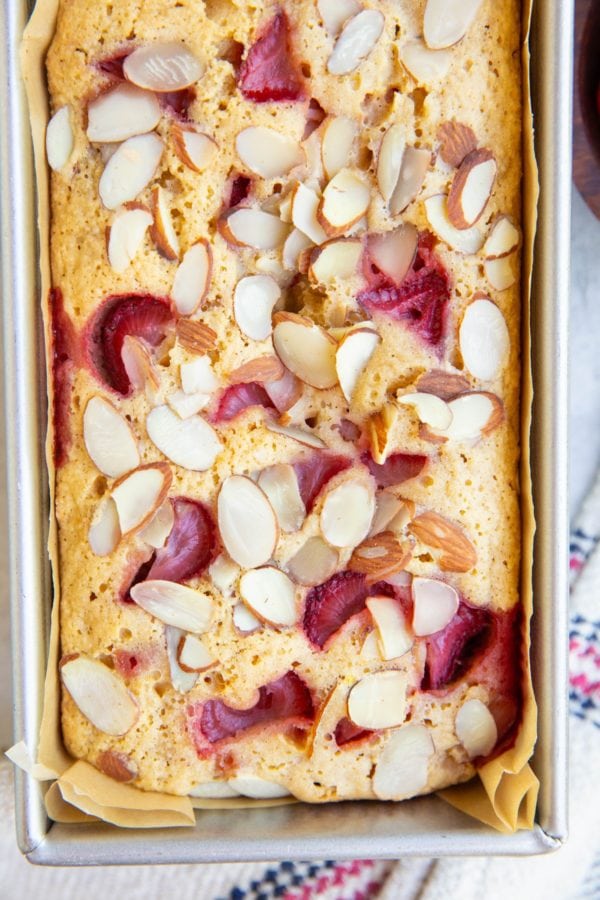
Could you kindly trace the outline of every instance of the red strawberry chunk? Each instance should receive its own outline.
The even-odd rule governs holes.
[[[334,734],[335,740],[338,746],[343,746],[347,744],[356,742],[372,735],[372,731],[356,725],[348,718],[344,717],[338,723],[335,729]]]
[[[320,492],[334,476],[348,468],[352,464],[349,459],[339,456],[335,456],[320,452],[316,453],[295,463],[294,468],[297,476],[300,493],[308,512],[310,512]]]
[[[124,340],[127,335],[139,337],[152,346],[158,345],[164,338],[173,320],[171,306],[167,299],[146,294],[116,296],[106,300],[94,316],[88,327],[88,351],[95,374],[110,388],[124,396],[129,394],[131,386],[121,355]]]
[[[178,582],[183,582],[202,573],[213,559],[216,543],[215,526],[208,510],[202,503],[183,497],[179,497],[171,500],[174,512],[174,524],[165,545],[157,551],[150,567],[142,580],[164,580]]]
[[[328,581],[311,589],[307,595],[303,624],[304,631],[310,642],[321,650],[326,643],[351,617],[364,611],[367,597],[377,595],[394,596],[394,589],[383,581],[367,587],[365,574],[345,571],[333,575]]]
[[[203,750],[203,738],[211,743],[232,737],[255,726],[291,719],[304,719],[313,720],[314,710],[311,694],[305,682],[294,671],[289,671],[276,681],[260,687],[258,701],[248,709],[236,709],[219,700],[210,700],[192,705],[188,710],[190,730],[199,751]]]
[[[144,645],[131,648],[115,650],[113,654],[115,669],[122,677],[127,679],[139,676],[148,671],[157,664],[160,653],[160,649],[155,645]]]
[[[60,289],[54,287],[50,292],[49,299],[52,339],[52,364],[53,398],[54,463],[57,468],[66,463],[71,443],[71,435],[69,414],[71,409],[71,395],[73,379],[78,355],[78,342],[76,330],[64,307],[63,295]]]
[[[192,87],[188,87],[177,91],[164,92],[157,95],[161,104],[165,109],[176,117],[185,121],[189,121],[189,109],[196,98],[196,90]]]
[[[252,186],[252,179],[242,174],[234,176],[231,181],[229,197],[226,208],[231,209],[236,207],[248,197]]]
[[[461,601],[458,611],[446,627],[425,639],[427,649],[425,671],[421,686],[422,690],[439,690],[451,684],[466,673],[488,645],[493,631],[493,616],[487,609],[472,607]]]
[[[303,83],[301,74],[297,71],[293,59],[289,22],[285,12],[279,11],[267,25],[258,39],[249,50],[246,59],[242,64],[239,77],[239,86],[244,98],[257,102],[280,101],[297,101],[303,97]]]
[[[398,484],[415,477],[420,474],[428,459],[425,455],[401,453],[391,454],[382,465],[374,461],[369,453],[365,453],[362,457],[363,462],[377,482],[378,487],[382,488]]]
[[[250,407],[261,406],[268,410],[276,410],[274,405],[262,384],[255,382],[232,385],[223,393],[213,420],[217,422],[226,422],[230,421],[242,412]]]
[[[103,58],[95,63],[96,68],[103,73],[115,79],[124,80],[124,73],[123,69],[125,60],[134,48]]]

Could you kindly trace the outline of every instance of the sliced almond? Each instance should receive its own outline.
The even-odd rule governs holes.
[[[233,588],[239,576],[240,572],[239,566],[225,553],[221,553],[211,564],[208,571],[211,580],[214,586],[226,597],[232,596],[233,592]]]
[[[472,151],[464,159],[454,177],[447,200],[447,212],[450,223],[459,230],[469,229],[477,222],[483,213],[491,196],[497,173],[497,165],[494,155],[487,149],[481,148]]]
[[[130,382],[136,391],[146,390],[151,394],[159,390],[160,386],[160,377],[152,356],[147,346],[142,340],[131,335],[125,335],[121,349],[121,358]]]
[[[520,232],[507,215],[501,215],[495,221],[490,231],[482,249],[482,255],[488,260],[493,260],[505,257],[512,253],[518,248],[520,241]]]
[[[416,387],[419,392],[434,394],[443,400],[447,401],[459,394],[470,390],[471,386],[468,380],[462,376],[455,373],[446,372],[442,370],[431,370],[420,377],[417,382]]]
[[[429,764],[435,753],[434,745],[428,730],[423,725],[407,724],[390,735],[379,756],[373,778],[373,791],[380,800],[400,800],[412,797],[422,792],[427,785],[429,777]]]
[[[109,228],[108,246],[107,250],[109,263],[114,271],[118,273],[124,272],[134,259],[143,241],[147,229],[152,226],[153,218],[149,210],[140,205],[119,210],[115,216]]]
[[[151,230],[151,236],[159,252],[169,261],[173,261],[179,259],[179,239],[175,231],[171,214],[168,204],[167,192],[159,185],[154,185],[151,194],[151,208],[154,220]]]
[[[347,232],[364,217],[369,206],[371,197],[369,187],[360,176],[348,169],[342,169],[329,182],[324,191],[317,212],[318,221],[327,235],[331,237],[341,236]]]
[[[516,283],[515,260],[515,256],[509,256],[498,259],[484,261],[484,269],[485,275],[488,281],[493,288],[498,291],[504,291]]]
[[[48,124],[46,131],[46,153],[48,164],[54,171],[58,171],[64,167],[70,158],[74,144],[74,138],[71,124],[69,106],[63,106],[55,112]]]
[[[180,374],[182,387],[185,392],[190,394],[200,392],[207,394],[211,393],[219,387],[219,382],[213,371],[210,358],[206,355],[195,358],[191,361],[180,364]]]
[[[115,88],[101,95],[88,105],[88,121],[87,136],[90,141],[105,143],[120,142],[132,137],[153,131],[161,117],[161,107],[155,95],[131,84],[120,84]]]
[[[388,204],[391,214],[395,216],[404,211],[408,206],[419,194],[423,186],[426,174],[431,164],[432,154],[428,149],[409,146],[404,150],[396,186]]]
[[[232,559],[244,568],[255,568],[268,562],[273,554],[277,543],[279,530],[276,515],[265,493],[250,479],[244,476],[234,475],[224,480],[219,493],[217,505],[219,530],[225,547]]]
[[[228,780],[228,785],[241,795],[252,799],[263,800],[268,800],[290,796],[289,790],[277,783],[253,776],[241,775]]]
[[[146,427],[150,440],[165,456],[178,466],[193,471],[205,471],[211,468],[221,449],[221,443],[214,429],[200,416],[192,416],[184,420],[180,419],[167,405],[152,408],[146,419]]]
[[[404,151],[406,146],[406,129],[404,125],[396,123],[387,130],[382,138],[378,156],[377,171],[378,186],[384,200],[388,204],[398,183]]]
[[[472,129],[468,125],[452,120],[442,124],[438,129],[437,136],[441,143],[439,153],[443,161],[449,165],[458,168],[468,154],[477,148],[477,139]]]
[[[198,680],[198,673],[184,671],[179,664],[178,659],[178,651],[180,643],[186,632],[179,628],[173,626],[167,625],[164,630],[171,683],[176,691],[180,693],[187,693],[194,688]]]
[[[295,271],[299,269],[300,265],[300,259],[303,252],[313,247],[314,243],[304,232],[294,227],[286,239],[283,246],[282,255],[283,266],[286,271]]]
[[[306,446],[317,449],[323,449],[327,446],[324,441],[312,432],[306,429],[291,425],[289,426],[274,422],[266,422],[265,425],[268,430],[272,432],[292,439]]]
[[[236,323],[244,335],[258,341],[267,339],[272,331],[272,309],[281,297],[281,291],[278,285],[270,275],[253,275],[242,278],[236,285],[233,304]]]
[[[293,583],[285,573],[273,566],[265,566],[244,573],[240,580],[240,594],[244,602],[259,619],[274,626],[290,627],[296,623],[299,615],[296,600],[296,591]]]
[[[376,582],[406,568],[412,558],[411,549],[407,544],[402,544],[392,532],[384,531],[363,541],[354,551],[348,565],[349,570],[360,572],[367,575],[367,582]]]
[[[431,49],[440,49],[452,46],[463,38],[474,19],[481,5],[482,0],[427,0],[424,13],[423,28],[424,40]]]
[[[171,134],[175,151],[180,160],[189,168],[196,172],[201,173],[209,168],[214,160],[218,150],[218,145],[209,135],[196,131],[189,126],[184,126],[174,121],[171,125]]]
[[[327,178],[331,179],[350,164],[353,147],[358,133],[358,126],[354,120],[344,117],[329,117],[323,126],[321,152],[323,168]]]
[[[113,210],[125,203],[134,200],[140,192],[144,190],[154,176],[160,162],[164,149],[163,141],[154,132],[129,138],[121,144],[107,162],[99,182],[99,193],[101,201],[106,208]]]
[[[88,541],[93,552],[96,556],[103,557],[112,553],[117,546],[121,538],[121,531],[119,523],[119,518],[116,505],[112,497],[108,497],[97,508],[88,532]]]
[[[386,460],[392,446],[392,439],[393,431],[398,415],[398,410],[395,404],[391,403],[387,403],[381,410],[374,414],[368,419],[366,429],[371,455],[374,461],[379,464],[383,464]]]
[[[459,441],[465,441],[476,440],[482,436],[490,433],[504,421],[504,408],[502,403],[496,395],[484,392],[471,392],[458,397],[448,403],[452,418],[451,424],[441,433],[450,440]]]
[[[476,227],[460,230],[454,227],[448,218],[447,199],[444,194],[437,194],[425,200],[425,209],[428,221],[436,235],[453,249],[467,255],[476,254],[480,249],[483,242],[482,235]]]
[[[503,366],[508,360],[510,341],[508,330],[504,317],[497,305],[487,298],[479,298],[470,303],[465,312],[459,331],[459,345],[465,367],[474,377],[484,381],[491,381],[498,377]]]
[[[285,370],[280,360],[274,356],[263,356],[251,360],[243,364],[230,373],[228,380],[230,384],[236,384],[256,382],[261,383],[272,381],[276,381],[283,377]]]
[[[116,504],[121,532],[124,536],[144,526],[153,516],[165,500],[172,480],[171,470],[167,463],[146,464],[125,475],[115,483],[111,493],[112,498]]]
[[[226,240],[237,246],[245,246],[260,250],[273,250],[279,248],[284,242],[289,232],[289,226],[282,222],[278,216],[253,208],[238,208],[229,213],[219,222],[219,227]]]
[[[418,392],[401,395],[397,398],[399,403],[413,407],[418,417],[421,422],[434,428],[443,431],[449,427],[452,421],[452,413],[448,404],[433,393],[422,393]]]
[[[213,617],[214,605],[212,598],[208,595],[178,583],[164,580],[147,580],[131,586],[130,594],[135,603],[151,615],[168,625],[193,633],[205,633],[209,628]]]
[[[298,142],[291,138],[273,129],[262,126],[252,126],[243,130],[237,135],[235,144],[238,155],[244,165],[252,172],[260,177],[270,179],[286,175],[290,170],[304,161],[304,155]]]
[[[203,355],[215,349],[217,338],[217,333],[209,326],[202,322],[196,320],[182,319],[178,319],[176,326],[176,331],[177,339],[182,348],[195,355]]]
[[[384,671],[367,675],[353,686],[348,696],[348,716],[355,725],[371,730],[375,730],[396,727],[404,722],[407,714],[407,676],[401,671]]]
[[[471,699],[464,702],[457,712],[455,723],[455,733],[465,748],[470,758],[486,756],[492,751],[498,740],[498,732],[495,720],[488,708],[483,702],[477,699]]]
[[[320,526],[324,537],[333,546],[343,548],[354,548],[365,539],[369,531],[375,510],[375,503],[372,491],[362,482],[347,480],[327,493],[320,516]]]
[[[239,797],[239,793],[226,783],[228,782],[216,781],[199,784],[191,790],[190,789],[188,796],[201,799],[214,799],[218,800]]]
[[[345,22],[360,11],[361,7],[358,0],[317,0],[317,7],[326,29],[331,35],[336,36],[341,30]]]
[[[177,652],[179,665],[184,672],[192,673],[190,672],[198,673],[206,670],[216,665],[217,661],[212,654],[205,646],[200,638],[192,634],[187,634],[182,636],[179,643]]]
[[[291,207],[292,221],[295,227],[308,237],[313,244],[323,244],[327,239],[327,235],[318,219],[318,211],[320,200],[316,191],[304,184],[298,183],[291,194]]]
[[[243,634],[248,634],[260,629],[263,627],[263,623],[258,619],[244,603],[240,602],[235,605],[233,609],[233,623],[236,629]]]
[[[138,704],[123,682],[108,666],[93,658],[78,655],[61,665],[60,672],[62,682],[82,714],[100,731],[115,736],[125,735],[137,721],[139,714]]]
[[[418,232],[415,226],[409,223],[405,223],[393,230],[382,234],[368,235],[368,252],[370,260],[375,264],[380,271],[389,276],[396,285],[401,285],[413,264],[416,255],[418,243]]]
[[[420,39],[408,42],[401,47],[399,53],[401,61],[412,77],[420,84],[428,87],[437,83],[446,77],[452,60],[452,52],[448,50],[430,50]]]
[[[205,68],[204,64],[189,50],[181,43],[172,42],[168,43],[153,43],[142,46],[135,50],[124,59],[123,70],[126,79],[140,87],[159,92],[171,92],[181,90],[191,85],[201,77]]]
[[[307,540],[291,559],[287,562],[287,569],[297,583],[307,586],[312,586],[324,583],[333,575],[338,565],[339,557],[337,552],[319,537],[315,536]]]
[[[421,542],[427,546],[442,551],[439,563],[442,570],[462,573],[468,571],[475,566],[477,559],[475,547],[458,526],[434,512],[427,512],[419,515],[410,523],[409,530]]]
[[[376,495],[376,509],[369,533],[369,537],[380,534],[385,531],[389,524],[401,510],[403,506],[403,501],[393,493],[385,490],[379,491]]]
[[[340,343],[336,352],[335,362],[338,379],[345,398],[350,403],[359,380],[381,340],[377,332],[371,329],[361,328],[351,332]]]
[[[210,284],[212,269],[212,250],[206,240],[200,239],[187,250],[175,273],[171,295],[180,314],[186,316],[190,315],[196,311],[206,297]]]
[[[327,69],[330,74],[339,76],[347,74],[355,70],[370,54],[381,36],[385,23],[384,15],[380,11],[372,9],[367,9],[359,12],[346,22],[327,62]]]
[[[284,366],[304,382],[314,387],[324,389],[332,387],[337,383],[336,360],[336,342],[326,331],[307,318],[291,313],[276,313],[274,317],[273,342],[276,351]]]
[[[309,278],[313,283],[327,285],[331,284],[335,279],[344,280],[350,278],[357,272],[362,254],[362,242],[358,239],[344,239],[331,240],[313,251],[308,272]]]
[[[115,781],[121,783],[129,783],[137,778],[138,772],[136,765],[125,753],[121,753],[111,750],[105,750],[99,755],[94,764],[97,769]]]
[[[401,657],[411,649],[414,642],[401,607],[395,598],[384,596],[367,597],[366,604],[375,625],[381,658],[387,661]]]
[[[182,419],[187,419],[197,414],[208,406],[211,401],[211,395],[200,392],[187,393],[181,389],[167,395],[166,400],[169,407]]]
[[[440,631],[446,627],[457,612],[459,604],[459,597],[457,591],[451,586],[440,580],[415,577],[412,583],[413,609],[413,628],[416,636],[426,636]]]
[[[265,493],[277,517],[282,532],[291,533],[297,531],[302,527],[306,514],[306,509],[299,490],[298,481],[294,467],[288,464],[276,464],[261,471],[258,481],[258,485]]]
[[[405,498],[399,498],[402,502],[401,508],[388,525],[387,529],[397,536],[401,540],[405,540],[407,533],[407,528],[415,513],[415,506],[414,502]],[[410,583],[411,576],[401,570],[388,578],[391,583],[398,584],[398,579],[407,575]]]
[[[374,660],[381,661],[382,659],[377,631],[373,630],[367,634],[360,651],[360,656],[361,660],[373,661]]]
[[[156,549],[163,547],[173,527],[174,521],[174,512],[172,504],[167,501],[159,508],[154,516],[144,528],[139,531],[139,538]]]
[[[277,409],[284,414],[293,407],[302,395],[302,383],[289,370],[285,369],[284,374],[281,379],[276,381],[266,382],[264,386],[267,393]]]
[[[101,472],[111,478],[117,478],[137,467],[140,460],[136,440],[130,427],[125,419],[109,401],[98,395],[88,400],[83,417],[83,436],[87,451],[92,461]]]

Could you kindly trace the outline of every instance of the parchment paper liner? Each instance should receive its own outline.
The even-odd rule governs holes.
[[[529,446],[532,394],[530,339],[530,289],[538,191],[537,169],[533,149],[533,127],[530,95],[528,42],[532,0],[524,0],[522,17],[523,125],[522,371],[521,402],[521,499],[522,535],[521,594],[524,615],[525,647],[523,724],[514,747],[480,769],[477,777],[468,783],[440,791],[439,796],[463,812],[505,833],[533,826],[539,782],[528,764],[537,737],[537,718],[529,668],[530,620],[532,609],[532,557],[534,528]],[[51,514],[49,551],[54,577],[55,593],[52,611],[48,664],[37,761],[60,775],[45,794],[48,816],[59,822],[86,822],[100,819],[124,827],[190,826],[195,823],[194,808],[234,808],[281,805],[291,800],[257,801],[242,799],[203,801],[142,790],[115,782],[84,761],[73,762],[61,744],[58,669],[59,646],[57,525]],[[38,0],[24,35],[21,51],[22,68],[28,98],[35,158],[40,242],[41,296],[46,297],[51,284],[49,245],[49,181],[45,153],[45,130],[49,115],[45,67],[46,53],[54,32],[59,0]],[[46,453],[49,471],[53,471],[52,456],[53,436],[50,422]],[[54,484],[50,478],[50,493],[53,501]],[[48,314],[43,303],[45,321]]]

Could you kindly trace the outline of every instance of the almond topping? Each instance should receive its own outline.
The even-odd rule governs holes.
[[[284,425],[280,423],[266,421],[265,425],[268,430],[272,432],[292,439],[306,446],[318,449],[323,449],[327,446],[324,441],[312,432],[306,429],[291,425]]]
[[[244,568],[255,568],[268,562],[273,554],[278,540],[278,525],[275,513],[265,493],[250,479],[244,476],[234,475],[226,478],[221,487],[217,501],[219,530],[225,547],[231,558]]]
[[[441,433],[447,438],[455,441],[474,440],[490,433],[504,421],[504,408],[502,403],[496,395],[484,392],[470,392],[457,397],[448,404],[452,417],[451,424]]]
[[[371,260],[382,272],[390,277],[395,284],[399,285],[403,282],[413,263],[416,255],[418,242],[418,233],[416,227],[408,222],[391,231],[381,234],[368,235],[368,253]]]
[[[308,237],[313,244],[321,244],[326,241],[327,235],[318,219],[318,211],[320,200],[316,192],[311,188],[299,182],[294,189],[291,199],[291,207],[292,221],[295,227]]]
[[[254,126],[245,129],[238,134],[236,140],[236,150],[243,164],[252,172],[264,178],[270,179],[286,175],[291,169],[303,163],[304,155],[298,142],[270,128],[259,126]]]
[[[169,261],[177,260],[179,256],[179,240],[174,228],[170,210],[167,204],[167,195],[164,189],[159,185],[154,185],[151,194],[151,208],[154,219],[154,223],[151,229],[151,236],[159,252]]]
[[[336,342],[326,331],[307,318],[291,313],[276,313],[273,319],[273,341],[276,352],[286,368],[296,375],[300,380],[314,387],[323,389],[332,387],[337,383],[336,360]]]
[[[218,800],[239,797],[239,793],[223,781],[213,781],[199,784],[188,792],[188,796],[193,798],[208,799],[216,799]]]
[[[46,131],[46,154],[49,166],[55,171],[59,171],[68,161],[74,147],[74,140],[70,117],[69,106],[64,106],[55,112],[48,124]]]
[[[214,604],[210,596],[178,583],[164,580],[147,580],[131,586],[130,594],[135,603],[151,615],[168,625],[195,633],[202,633],[208,630],[212,621]]]
[[[355,121],[345,117],[331,117],[324,123],[321,150],[322,161],[325,174],[328,179],[332,179],[340,171],[349,165],[352,152],[358,131],[358,127]]]
[[[498,291],[503,291],[508,289],[516,282],[515,261],[514,255],[497,259],[484,260],[484,270],[487,280],[494,289]]]
[[[350,278],[357,272],[362,254],[362,242],[357,239],[337,239],[326,243],[312,251],[308,273],[310,279],[313,283],[327,285],[338,279],[342,280]]]
[[[376,509],[369,534],[369,536],[379,535],[387,529],[387,527],[401,510],[403,506],[403,500],[392,493],[384,490],[380,491],[376,494]]]
[[[407,544],[402,545],[392,532],[384,531],[367,539],[355,549],[347,567],[352,571],[361,572],[368,576],[367,582],[375,582],[406,568],[412,557],[411,549]]]
[[[221,443],[214,429],[200,416],[194,415],[182,421],[169,407],[164,405],[153,408],[146,418],[146,427],[150,440],[163,454],[175,464],[191,471],[205,471],[211,468],[221,449]]]
[[[108,497],[96,509],[88,534],[88,541],[93,552],[96,556],[103,557],[112,553],[117,546],[121,538],[121,531],[119,523],[119,518],[116,505],[112,497]]]
[[[130,84],[122,84],[101,95],[88,105],[88,121],[87,136],[90,141],[105,143],[120,142],[132,137],[150,132],[155,128],[161,117],[160,105],[155,95]]]
[[[369,206],[371,197],[368,185],[353,171],[346,169],[342,169],[334,177],[325,188],[317,212],[317,218],[325,233],[331,237],[336,237],[344,234],[363,218]]]
[[[264,340],[271,334],[272,328],[271,318],[273,308],[281,296],[281,290],[270,275],[253,275],[241,279],[236,286],[234,294],[234,317],[242,333],[255,340]]]
[[[199,79],[204,71],[204,64],[181,43],[173,42],[169,43],[154,43],[140,47],[126,57],[123,66],[124,76],[131,82],[143,88],[160,92],[171,92],[181,90],[191,85]]]
[[[452,413],[447,403],[432,393],[411,393],[398,396],[398,403],[413,407],[420,421],[425,424],[430,426],[435,429],[443,431],[449,427],[452,421]]]
[[[302,231],[294,227],[286,239],[283,247],[282,256],[283,266],[286,271],[297,271],[300,267],[300,260],[304,251],[308,250],[314,246],[314,242]]]
[[[186,634],[180,638],[179,644],[177,650],[177,657],[179,665],[183,671],[187,673],[204,671],[216,665],[217,661],[212,654],[204,645],[201,639],[192,634]]]
[[[219,382],[212,368],[212,364],[210,358],[205,355],[188,362],[181,363],[180,368],[180,374],[182,386],[184,392],[191,394],[199,392],[210,394],[219,387]]]
[[[385,202],[389,203],[398,182],[404,151],[406,146],[405,133],[405,128],[402,124],[396,123],[387,130],[382,139],[379,151],[377,169],[377,178],[379,189]]]
[[[262,628],[263,624],[242,601],[234,606],[232,615],[234,627],[242,634],[248,634]]]
[[[454,373],[449,373],[442,370],[431,370],[420,377],[416,384],[417,390],[420,392],[434,394],[441,399],[447,401],[460,394],[470,390],[471,386],[468,380],[462,376]]]
[[[353,686],[348,696],[348,716],[355,725],[372,730],[396,727],[404,722],[407,714],[407,677],[403,672],[390,670],[367,675]]]
[[[210,564],[208,572],[211,580],[214,586],[226,597],[231,597],[233,594],[233,588],[239,576],[240,572],[239,566],[224,553],[222,553]]]
[[[178,319],[176,326],[176,330],[177,340],[184,349],[193,354],[198,355],[203,355],[215,349],[217,334],[211,327],[200,321],[185,319]]]
[[[263,356],[251,360],[243,364],[230,373],[228,381],[233,385],[235,384],[257,382],[261,383],[265,382],[276,381],[283,377],[285,370],[280,360],[274,356]]]
[[[197,414],[208,406],[211,400],[211,395],[200,392],[187,393],[182,390],[179,390],[167,395],[166,400],[169,407],[182,419],[187,419]]]
[[[164,148],[162,140],[155,133],[150,133],[132,137],[122,143],[108,161],[99,182],[99,196],[106,209],[115,209],[128,201],[134,200],[153,178],[161,159]]]
[[[439,152],[443,161],[449,165],[458,168],[468,154],[477,148],[477,139],[472,129],[468,125],[452,120],[443,124],[438,128],[437,137],[441,144]]]
[[[238,246],[245,246],[260,250],[273,250],[278,248],[284,243],[289,231],[289,226],[282,222],[278,216],[253,208],[241,208],[229,212],[219,223],[219,228],[224,238],[231,243]]]
[[[482,255],[488,260],[493,260],[505,257],[513,252],[519,247],[520,237],[519,231],[507,215],[502,215],[496,219],[493,225],[482,249]]]
[[[445,195],[439,194],[425,199],[425,209],[428,221],[436,235],[453,249],[467,255],[476,254],[483,244],[482,235],[476,227],[465,229],[458,229],[453,226],[448,216],[447,199]]]
[[[60,669],[61,680],[80,711],[97,729],[107,734],[118,736],[126,734],[137,721],[139,713],[138,704],[121,679],[106,665],[95,659],[79,655],[64,662]]]
[[[166,624],[165,630],[165,635],[170,678],[174,689],[180,693],[187,693],[194,688],[198,680],[198,673],[184,671],[179,664],[178,659],[178,651],[181,640],[187,633],[180,628]]]
[[[444,78],[447,74],[452,60],[452,52],[448,50],[432,50],[425,46],[421,40],[415,40],[407,43],[401,47],[399,53],[401,61],[412,77],[421,85],[430,86]]]
[[[281,530],[287,533],[291,533],[297,531],[301,528],[306,516],[306,509],[299,490],[298,481],[294,467],[288,464],[275,464],[261,471],[258,481],[258,485],[265,493],[277,517]]]
[[[131,335],[125,335],[121,350],[121,358],[129,380],[136,391],[146,390],[151,397],[160,387],[160,378],[150,351],[147,346],[142,340]]]
[[[99,770],[112,779],[120,783],[128,783],[136,779],[138,773],[135,765],[131,759],[125,754],[110,750],[104,750],[96,760],[95,765]]]
[[[412,592],[414,608],[413,613],[413,628],[416,636],[426,636],[440,631],[446,627],[457,612],[459,604],[459,599],[457,591],[449,585],[439,580],[415,577],[412,583]]]
[[[372,51],[379,39],[384,28],[385,18],[379,10],[367,9],[361,11],[346,22],[330,56],[327,63],[327,69],[330,74],[339,76],[353,72]]]
[[[285,787],[274,782],[253,776],[239,776],[228,780],[228,785],[235,790],[241,795],[250,799],[267,800],[291,796],[289,790]]]
[[[432,155],[428,149],[408,146],[404,151],[396,185],[388,204],[391,214],[395,216],[404,211],[408,206],[419,194],[423,186],[424,180],[431,163]]]
[[[119,479],[113,487],[111,494],[117,509],[121,533],[124,536],[143,527],[154,515],[166,498],[172,479],[171,468],[165,463],[156,463],[142,466]]]
[[[411,649],[414,642],[401,607],[395,598],[384,596],[367,597],[366,604],[375,625],[381,658],[387,661],[401,657]]]
[[[98,395],[91,398],[86,406],[83,418],[83,436],[88,454],[98,469],[107,476],[116,478],[137,467],[140,460],[136,441],[128,423],[110,402]]]
[[[210,284],[212,269],[212,250],[206,240],[200,239],[187,250],[175,273],[171,295],[180,314],[186,316],[193,314],[201,305],[206,297]]]
[[[114,271],[118,273],[124,272],[133,260],[143,241],[147,229],[152,226],[153,218],[149,210],[141,205],[128,208],[126,207],[117,212],[109,228],[108,246],[107,250],[109,263]]]
[[[376,331],[365,328],[359,328],[351,332],[342,340],[337,349],[335,358],[337,375],[343,393],[348,403],[351,403],[352,397],[361,376],[368,365],[381,339]]]
[[[473,21],[481,5],[482,0],[427,0],[424,13],[423,32],[426,44],[432,49],[442,49],[453,45],[462,39]]]
[[[173,527],[174,521],[174,512],[172,504],[167,500],[157,511],[155,515],[144,528],[140,530],[139,535],[140,539],[156,549],[163,547]]]
[[[487,706],[478,699],[467,700],[459,709],[455,721],[455,727],[456,735],[463,745],[470,758],[486,756],[492,751],[498,740],[498,732],[495,720]]]
[[[429,775],[429,764],[434,755],[435,751],[432,739],[427,729],[422,725],[408,724],[391,734],[379,756],[373,778],[373,791],[380,800],[400,800],[412,797],[420,793],[427,786]]]
[[[467,572],[476,565],[477,557],[475,547],[458,526],[434,512],[426,512],[416,517],[409,525],[409,530],[421,542],[427,546],[442,551],[439,563],[442,571]]]
[[[328,492],[325,498],[320,518],[321,531],[326,540],[334,547],[349,548],[355,547],[365,539],[369,531],[375,510],[375,503],[373,494],[366,484],[357,481],[347,480]]]
[[[345,22],[360,11],[361,7],[357,0],[317,0],[317,7],[327,31],[333,36],[337,36],[341,30]]]
[[[495,379],[508,359],[510,340],[507,326],[501,310],[489,298],[479,298],[470,303],[465,312],[459,331],[459,342],[461,354],[466,368],[474,377],[484,381],[491,381]]]
[[[197,173],[201,173],[209,168],[215,157],[218,149],[217,143],[205,133],[198,132],[188,126],[184,126],[174,121],[171,125],[171,133],[174,149],[178,157],[184,164]]]
[[[315,536],[307,540],[287,563],[287,569],[297,583],[307,586],[312,586],[324,583],[333,575],[337,567],[339,559],[337,551],[328,545],[322,538]]]
[[[392,403],[387,403],[381,410],[370,417],[367,423],[367,434],[369,441],[371,455],[374,461],[379,464],[385,463],[387,456],[391,449],[392,445],[392,432],[397,419],[398,413],[396,405]]]
[[[271,565],[245,572],[240,579],[240,594],[243,600],[251,610],[260,620],[275,626],[290,627],[298,621],[298,611],[296,603],[296,594],[294,585],[285,573]]]
[[[454,177],[447,200],[447,209],[448,217],[452,225],[460,230],[468,229],[476,223],[482,215],[491,195],[496,177],[497,169],[496,161],[491,151],[483,148],[474,150],[465,157]]]

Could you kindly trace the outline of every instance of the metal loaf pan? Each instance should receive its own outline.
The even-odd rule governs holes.
[[[571,163],[572,0],[539,0],[535,3],[532,37],[532,72],[537,154],[541,180],[540,222],[536,241],[532,320],[535,397],[532,457],[537,523],[534,576],[533,671],[539,710],[539,740],[533,765],[542,785],[534,831],[503,835],[462,815],[434,796],[395,805],[371,802],[311,806],[303,805],[244,811],[199,812],[195,829],[123,830],[106,824],[68,825],[52,823],[46,816],[38,783],[19,770],[16,776],[17,835],[20,849],[32,863],[50,865],[134,864],[320,858],[393,858],[415,856],[540,854],[556,849],[566,837],[567,759],[567,373]],[[0,143],[2,169],[1,230],[10,558],[14,679],[15,736],[35,751],[41,711],[52,584],[46,552],[48,497],[43,449],[46,416],[44,365],[41,333],[34,175],[27,109],[19,69],[18,46],[30,10],[28,0],[13,0],[2,4]]]

